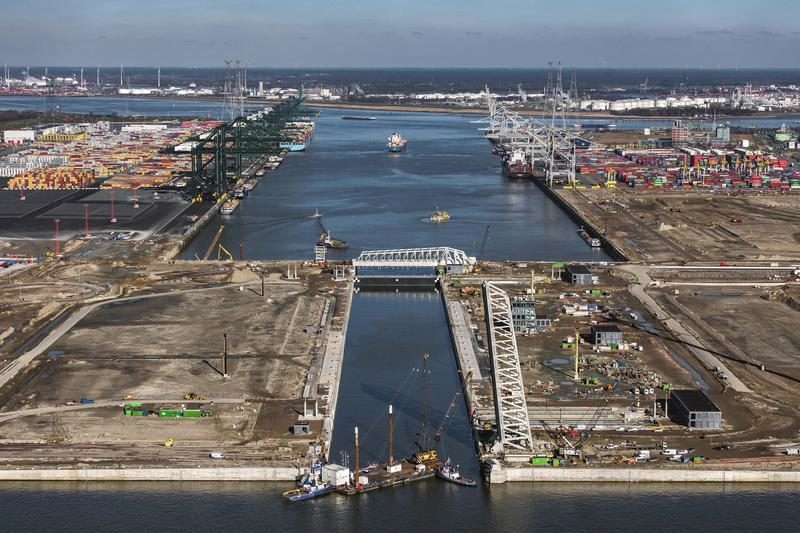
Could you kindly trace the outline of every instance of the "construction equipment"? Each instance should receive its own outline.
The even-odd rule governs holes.
[[[184,395],[184,400],[205,400],[205,397],[201,394],[200,394],[193,392],[189,392]]]
[[[172,437],[168,438],[164,441],[164,446],[170,448],[174,446],[174,441]]]
[[[229,261],[234,261],[234,259],[231,253],[220,243],[218,246],[217,261],[221,260],[223,252],[227,256]]]
[[[453,413],[459,399],[468,385],[472,377],[472,373],[470,370],[467,374],[461,385],[455,394],[442,420],[433,437],[434,441],[441,441],[443,435],[447,430]]]
[[[225,226],[224,225],[220,225],[209,246],[207,250],[202,259],[204,260],[208,260],[216,244],[217,244]]]

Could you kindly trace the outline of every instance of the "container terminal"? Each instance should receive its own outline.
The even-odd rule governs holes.
[[[324,245],[308,262],[247,261],[213,245],[198,261],[174,261],[174,255],[208,214],[235,197],[282,155],[281,142],[309,141],[311,116],[296,103],[176,136],[166,155],[188,142],[190,162],[185,193],[133,188],[123,202],[161,204],[153,196],[176,195],[188,207],[158,223],[167,229],[162,240],[135,240],[146,228],[121,228],[109,239],[86,238],[80,229],[44,253],[15,253],[3,258],[0,400],[2,471],[103,470],[110,479],[133,466],[156,470],[207,465],[225,475],[271,476],[289,481],[304,474],[308,465],[329,453],[352,292],[375,277],[375,266],[413,270],[414,277],[439,288],[464,382],[463,397],[472,421],[476,450],[488,481],[603,479],[709,480],[738,471],[741,479],[798,481],[798,416],[793,404],[798,382],[791,339],[795,308],[796,253],[784,238],[757,243],[761,250],[719,260],[723,250],[701,253],[684,239],[718,240],[720,225],[695,232],[700,214],[740,219],[735,228],[757,225],[731,209],[765,202],[751,217],[781,216],[781,204],[791,205],[791,183],[770,194],[720,194],[726,180],[665,190],[634,185],[656,162],[642,159],[630,167],[628,154],[591,147],[579,154],[571,135],[533,122],[525,149],[536,181],[577,218],[588,236],[618,250],[621,260],[591,264],[481,261],[453,248],[364,251],[354,261],[326,262]],[[120,200],[99,182],[99,189],[31,190],[7,190],[16,206],[43,193],[37,209],[70,208],[81,222],[80,195],[96,195],[112,211]],[[392,458],[362,482],[356,466],[351,491],[434,475],[442,465],[432,463],[423,471],[410,463],[391,473]],[[635,215],[640,197],[683,220],[685,237],[674,237]],[[781,162],[745,156],[725,161],[730,172],[752,173],[783,173]],[[584,186],[578,156],[590,175],[590,158],[607,158],[619,167],[602,173],[602,184]],[[500,117],[512,113],[495,105],[488,120],[499,147],[508,144]],[[771,318],[766,324],[730,320],[736,309]],[[589,199],[607,191],[618,213],[603,210]],[[729,244],[728,255],[760,236],[743,232]],[[673,151],[662,158],[670,162],[686,152],[687,174],[697,176],[690,152]],[[229,474],[230,469],[267,467],[271,473]],[[121,209],[117,220],[88,232],[104,232],[128,215]],[[627,171],[635,177],[617,181],[611,178]],[[46,141],[70,144],[85,139]]]

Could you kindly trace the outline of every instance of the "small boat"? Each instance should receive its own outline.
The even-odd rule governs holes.
[[[376,117],[369,116],[351,115],[346,115],[341,117],[342,120],[355,120],[372,121],[377,120]]]
[[[315,209],[315,213],[311,216],[314,218],[320,218],[322,216],[319,212],[318,209]]]
[[[477,482],[471,479],[462,477],[457,466],[452,465],[448,459],[440,468],[436,470],[436,476],[444,480],[460,485],[470,487],[477,487]]]
[[[440,211],[437,206],[436,210],[430,217],[430,221],[434,223],[438,223],[447,221],[451,218],[447,211]]]
[[[240,200],[236,198],[230,198],[224,202],[220,209],[220,214],[225,215],[229,215],[233,213],[239,204]]]

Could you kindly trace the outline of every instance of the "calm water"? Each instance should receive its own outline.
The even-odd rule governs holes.
[[[221,241],[230,250],[244,243],[246,258],[313,258],[313,248],[324,226],[335,237],[349,242],[350,249],[331,256],[341,258],[356,256],[361,250],[431,246],[450,246],[465,250],[468,254],[491,259],[562,259],[605,260],[605,253],[589,248],[576,232],[576,225],[531,182],[512,182],[502,176],[497,159],[469,116],[416,113],[370,113],[377,121],[341,121],[343,111],[326,109],[318,118],[314,139],[306,153],[290,154],[276,172],[269,173],[231,216],[216,217],[184,253],[182,258],[202,257],[220,224],[226,225]],[[389,154],[385,149],[386,137],[396,130],[409,140],[407,153]],[[451,221],[433,225],[428,218],[437,207],[450,212]],[[322,215],[321,220],[311,217],[317,209]]]

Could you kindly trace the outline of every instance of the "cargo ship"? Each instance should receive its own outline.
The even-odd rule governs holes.
[[[351,120],[372,121],[377,120],[376,117],[368,116],[362,116],[346,115],[341,117],[342,120]]]
[[[399,133],[395,132],[387,139],[387,147],[389,152],[396,153],[403,152],[406,148],[407,144],[407,140],[402,137]]]
[[[300,152],[305,151],[306,147],[306,142],[290,141],[279,142],[279,148],[287,150],[290,152]]]
[[[524,150],[516,148],[512,150],[511,154],[504,158],[502,165],[504,174],[509,178],[514,179],[520,179],[531,178],[533,175],[533,168]]]
[[[310,142],[314,127],[314,123],[309,121],[297,121],[287,123],[285,132],[291,139],[279,142],[279,148],[292,152],[301,152],[305,150]]]
[[[597,248],[602,246],[601,239],[593,237],[582,227],[577,230],[579,234],[590,247]]]
[[[235,210],[239,206],[240,200],[236,198],[230,198],[223,203],[220,209],[220,215],[231,215]]]

